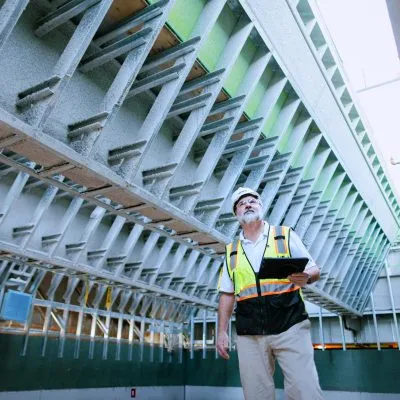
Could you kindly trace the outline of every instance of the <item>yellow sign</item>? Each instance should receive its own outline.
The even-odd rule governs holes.
[[[106,309],[109,310],[111,309],[112,295],[112,288],[110,285],[107,289],[106,298]]]

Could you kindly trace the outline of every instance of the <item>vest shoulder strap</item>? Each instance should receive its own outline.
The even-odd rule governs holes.
[[[238,256],[238,251],[240,243],[240,240],[236,240],[238,241],[232,243],[231,249],[229,254],[228,255],[230,259],[230,267],[231,271],[234,271],[235,267],[236,268]]]
[[[272,231],[274,239],[274,244],[277,257],[287,256],[289,253],[289,242],[288,244],[289,238],[289,232],[287,227],[283,226],[272,226]]]

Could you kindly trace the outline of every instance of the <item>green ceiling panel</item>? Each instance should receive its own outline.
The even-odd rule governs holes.
[[[267,89],[269,83],[273,74],[273,72],[270,68],[266,68],[261,78],[253,92],[249,100],[246,105],[245,111],[249,118],[255,118],[258,108]]]
[[[297,112],[296,115],[291,121],[285,132],[282,133],[278,144],[278,151],[282,154],[289,151],[289,140],[292,132],[296,123],[297,119],[299,115],[299,112]]]
[[[245,76],[251,62],[257,50],[257,49],[252,40],[248,39],[245,44],[231,72],[224,84],[224,87],[229,94],[234,97],[242,81]]]
[[[210,33],[207,39],[203,45],[199,53],[199,58],[202,63],[209,71],[213,71],[216,67],[223,51],[231,35],[237,20],[237,18],[227,6],[225,6],[222,11],[216,23]]]
[[[288,92],[282,92],[272,111],[270,115],[265,123],[262,131],[266,137],[270,137],[271,131],[277,120],[281,110],[288,96]]]
[[[172,28],[182,41],[188,40],[204,7],[206,0],[176,0],[176,1],[169,14],[168,21]]]

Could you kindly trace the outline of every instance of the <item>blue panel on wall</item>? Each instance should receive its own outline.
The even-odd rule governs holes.
[[[5,294],[3,303],[1,308],[0,315],[0,319],[7,320],[11,320],[21,322],[26,322],[27,320],[32,302],[32,295],[20,292],[10,290]]]

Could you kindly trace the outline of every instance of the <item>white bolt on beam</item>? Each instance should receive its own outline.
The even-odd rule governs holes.
[[[152,29],[149,27],[142,29],[135,33],[109,45],[102,48],[97,52],[83,59],[79,68],[81,72],[86,73],[120,56],[140,47],[145,45],[147,37],[152,33]]]
[[[51,96],[55,93],[56,85],[58,85],[62,78],[60,75],[54,75],[48,79],[25,90],[17,94],[19,99],[16,103],[16,106],[20,109],[24,109],[30,107],[43,100]]]
[[[197,202],[196,207],[194,211],[198,214],[204,211],[216,210],[220,208],[222,203],[225,199],[221,197],[220,198],[216,198]]]
[[[169,82],[179,78],[179,72],[183,69],[185,65],[184,63],[181,63],[165,69],[146,76],[142,78],[135,81],[131,87],[127,95],[126,99],[129,99],[141,93],[149,90],[153,88],[161,86]]]
[[[172,176],[178,164],[174,163],[170,163],[172,164],[167,164],[162,166],[146,170],[142,172],[144,185],[145,184],[151,185],[158,180],[165,179]]]
[[[232,123],[234,119],[234,117],[226,117],[219,120],[206,123],[201,128],[199,136],[202,137],[211,135],[216,133],[217,132],[229,129],[231,121]]]
[[[226,146],[222,154],[225,155],[242,151],[244,151],[250,148],[250,146],[254,141],[252,137],[248,138],[246,138],[238,140],[230,141]]]
[[[83,12],[100,1],[100,0],[74,0],[67,2],[62,6],[51,12],[49,14],[37,21],[37,27],[34,33],[39,37],[41,37],[55,29],[67,21],[79,14]]]
[[[149,56],[145,63],[141,69],[139,75],[157,70],[157,68],[168,63],[179,59],[189,53],[196,51],[194,46],[200,39],[199,35],[168,49],[155,55]]]
[[[170,200],[184,196],[188,196],[192,195],[197,194],[200,192],[203,182],[195,182],[192,184],[178,186],[171,188],[169,196]]]
[[[94,42],[96,45],[104,47],[112,42],[118,41],[122,37],[126,37],[126,33],[162,15],[162,10],[159,8],[164,6],[169,2],[164,0],[148,6],[131,16],[116,24],[111,26],[107,31],[101,34],[101,36],[96,36]]]
[[[200,108],[207,107],[207,100],[209,100],[212,95],[211,93],[205,93],[197,96],[192,97],[173,104],[169,112],[166,117],[167,119],[184,113],[191,112]]]
[[[71,140],[82,137],[82,136],[90,133],[95,132],[104,127],[107,118],[110,112],[105,111],[96,115],[84,120],[73,123],[68,125],[69,132],[68,133],[68,138]]]

